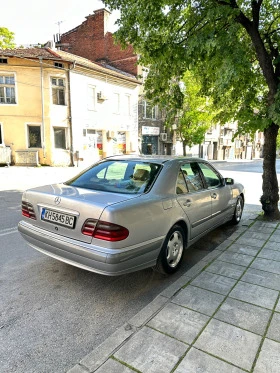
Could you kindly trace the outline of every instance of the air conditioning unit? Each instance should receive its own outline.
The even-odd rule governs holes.
[[[102,93],[101,91],[97,93],[97,99],[101,101],[103,101],[107,99],[103,92]]]
[[[163,141],[167,141],[167,133],[160,133],[160,140]]]

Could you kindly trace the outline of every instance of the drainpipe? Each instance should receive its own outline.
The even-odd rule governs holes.
[[[43,66],[42,61],[43,63],[43,58],[41,57],[39,57],[40,65],[41,87],[41,110],[42,128],[42,139],[43,153],[43,157],[46,158],[45,139],[45,127],[44,108],[44,91],[43,72]]]
[[[70,138],[70,166],[73,167],[74,167],[74,158],[73,139],[72,120],[71,100],[71,92],[70,75],[70,71],[75,69],[76,63],[76,61],[74,61],[72,65],[68,70],[67,79],[68,77],[68,94],[69,112],[69,120]]]

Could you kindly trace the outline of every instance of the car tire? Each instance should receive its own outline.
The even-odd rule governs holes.
[[[244,206],[244,202],[242,197],[240,195],[237,199],[235,208],[233,217],[232,218],[231,222],[236,225],[237,224],[239,223],[241,219]]]
[[[157,263],[154,269],[159,272],[163,274],[171,274],[176,272],[180,266],[181,262],[182,262],[183,254],[186,242],[185,233],[183,229],[180,225],[174,225],[167,235],[159,255],[157,261]]]

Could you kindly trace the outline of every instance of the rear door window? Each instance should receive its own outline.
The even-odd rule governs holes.
[[[199,168],[197,163],[195,162],[191,162],[185,164],[181,166],[181,171],[184,176],[187,186],[189,192],[196,192],[200,190],[204,189],[203,181],[201,177]]]
[[[204,177],[208,188],[215,188],[219,187],[223,185],[222,180],[220,176],[217,172],[217,171],[213,169],[210,165],[203,163],[199,163],[199,165]]]

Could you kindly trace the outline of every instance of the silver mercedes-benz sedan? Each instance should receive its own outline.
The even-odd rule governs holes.
[[[39,187],[25,191],[22,198],[22,211],[23,219],[17,227],[25,240],[34,248],[56,259],[87,270],[106,275],[118,275],[151,267],[163,273],[174,273],[180,265],[184,250],[208,232],[230,220],[234,225],[240,221],[244,205],[244,187],[229,178],[225,178],[209,163],[203,159],[159,156],[119,156],[105,159],[95,164],[67,182]]]

